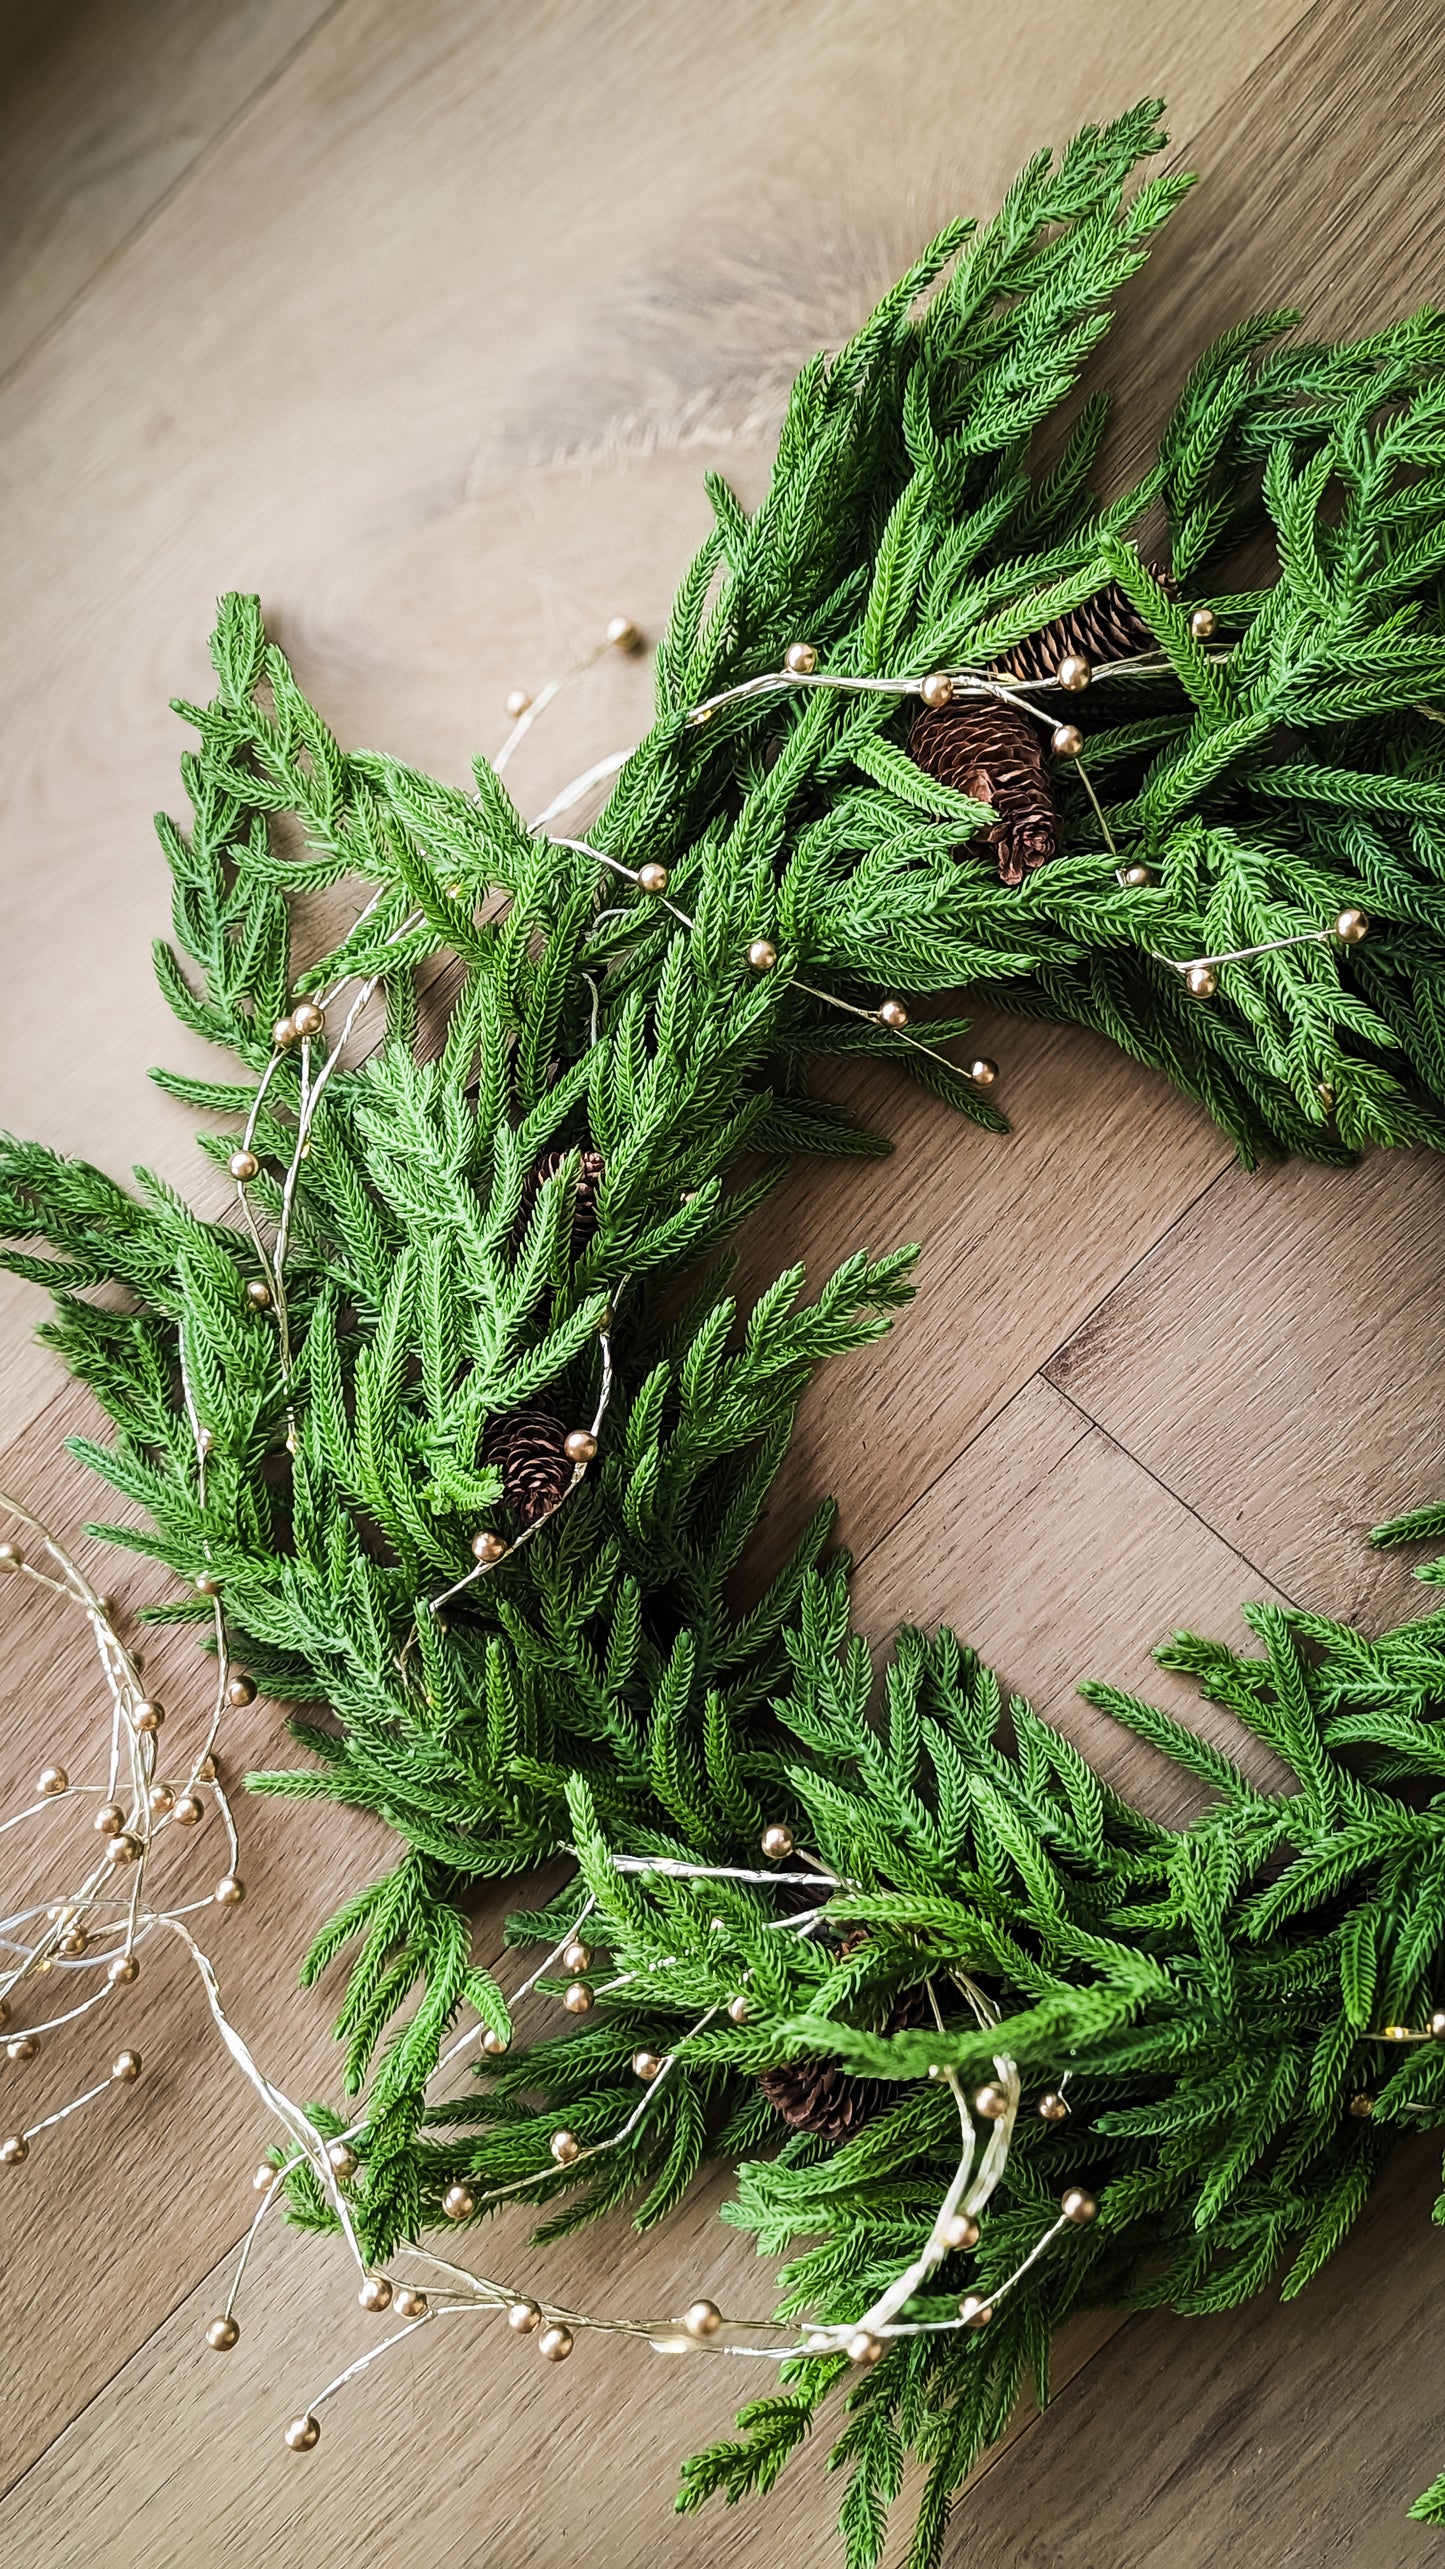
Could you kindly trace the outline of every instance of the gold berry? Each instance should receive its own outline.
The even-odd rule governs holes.
[[[141,2056],[133,2050],[124,2050],[115,2057],[111,2069],[111,2078],[118,2083],[133,2084],[140,2077],[142,2065]]]
[[[768,939],[758,938],[751,942],[747,951],[747,960],[752,968],[759,971],[769,971],[777,962],[777,952],[775,947]]]
[[[1338,912],[1335,922],[1335,932],[1344,943],[1355,944],[1363,940],[1368,932],[1369,922],[1366,914],[1357,908],[1347,907]]]
[[[331,2169],[340,2181],[347,2181],[356,2174],[359,2162],[349,2145],[343,2139],[335,2139],[326,2144],[326,2158]]]
[[[254,1179],[258,1173],[260,1164],[256,1154],[248,1148],[242,1147],[231,1154],[228,1165],[230,1173],[238,1183],[245,1184]]]
[[[1206,641],[1212,638],[1216,629],[1217,619],[1214,610],[1206,605],[1194,609],[1189,618],[1190,633],[1198,641]]]
[[[143,1844],[139,1837],[127,1831],[109,1839],[107,1843],[107,1853],[111,1862],[118,1866],[127,1865],[138,1861],[143,1852]]]
[[[574,1938],[565,1947],[562,1957],[564,1968],[572,1975],[584,1973],[591,1968],[593,1957],[592,1950],[582,1940]]]
[[[19,1546],[10,1541],[0,1542],[0,1573],[18,1572],[24,1568],[24,1555]]]
[[[543,2329],[537,2341],[539,2351],[545,2360],[554,2363],[564,2361],[573,2351],[574,2340],[570,2330],[559,2323],[554,2323]]]
[[[143,1698],[134,1707],[132,1718],[135,1729],[142,1734],[154,1735],[160,1728],[165,1718],[164,1708],[157,1702]]]
[[[562,2002],[568,2013],[581,2014],[590,2011],[593,2004],[593,1994],[586,1982],[578,1980],[571,1983],[564,1993]]]
[[[66,1769],[57,1765],[52,1765],[45,1768],[38,1779],[37,1790],[42,1797],[49,1798],[65,1793],[70,1785]]]
[[[716,2304],[708,2298],[699,2298],[692,2303],[683,2316],[682,2325],[688,2336],[699,2341],[715,2336],[722,2324],[722,2316]]]
[[[259,1310],[269,1307],[272,1298],[269,1286],[263,1279],[252,1279],[246,1284],[246,1298],[252,1306]]]
[[[102,1804],[94,1815],[93,1826],[103,1835],[114,1836],[122,1830],[124,1822],[124,1813],[120,1805],[113,1802]]]
[[[279,1050],[289,1049],[297,1039],[297,1030],[293,1019],[289,1016],[283,1016],[274,1022],[272,1032],[273,1045]]]
[[[953,698],[954,686],[952,678],[947,672],[932,672],[922,680],[919,691],[923,703],[933,709],[941,709],[949,705]]]
[[[959,2316],[967,2327],[982,2328],[990,2322],[993,2316],[992,2305],[978,2296],[968,2294],[959,2303]]]
[[[442,2209],[447,2218],[454,2221],[463,2221],[470,2217],[474,2209],[475,2199],[471,2188],[459,2181],[447,2188],[442,2199]]]
[[[785,671],[794,676],[809,676],[815,672],[817,665],[817,652],[815,647],[806,642],[798,641],[789,645],[785,653],[784,663]]]
[[[482,2048],[489,2056],[498,2057],[506,2054],[510,2047],[508,2038],[495,2029],[489,2026],[483,2032],[481,2039]]]
[[[578,1429],[570,1432],[564,1440],[564,1450],[568,1459],[575,1465],[585,1465],[594,1460],[598,1449],[597,1439],[588,1429]]]
[[[254,1681],[247,1674],[238,1672],[229,1679],[226,1689],[227,1703],[235,1709],[244,1709],[255,1702],[257,1691]]]
[[[404,2319],[417,2319],[426,2315],[429,2306],[425,2292],[413,2286],[402,2286],[395,2289],[392,2306],[397,2315]]]
[[[357,2298],[359,2305],[365,2310],[375,2313],[382,2313],[390,2307],[393,2295],[392,2285],[385,2276],[372,2274],[365,2277],[358,2291]]]
[[[12,2134],[0,2139],[0,2164],[15,2165],[23,2163],[29,2156],[29,2144],[21,2134]]]
[[[1117,880],[1127,888],[1145,888],[1152,882],[1149,868],[1141,863],[1133,863],[1124,867],[1118,871]]]
[[[978,1057],[969,1065],[969,1076],[977,1087],[985,1089],[989,1088],[996,1083],[998,1076],[998,1064],[988,1057]]]
[[[850,2362],[857,2366],[867,2367],[877,2362],[885,2351],[884,2342],[876,2336],[866,2331],[859,2331],[848,2339],[846,2350]]]
[[[1039,2098],[1038,2113],[1046,2121],[1057,2122],[1067,2118],[1070,2110],[1065,2098],[1057,2091],[1047,2091]]]
[[[285,2442],[292,2451],[305,2452],[314,2450],[320,2439],[320,2423],[314,2414],[309,2413],[290,2422],[285,2431]]]
[[[972,2217],[956,2212],[943,2225],[942,2236],[949,2248],[970,2250],[977,2245],[980,2235],[979,2225]]]
[[[1064,655],[1057,665],[1055,674],[1058,687],[1069,692],[1079,692],[1088,687],[1093,677],[1092,663],[1081,653],[1071,652]]]
[[[744,1994],[737,1994],[728,2002],[726,2012],[732,2023],[740,2028],[749,2022],[750,2009],[748,2000]]]
[[[531,2334],[540,2326],[543,2314],[534,2301],[523,2299],[514,2302],[508,2307],[507,2318],[509,2327],[518,2334]]]
[[[908,1011],[900,1001],[890,998],[881,1003],[877,1012],[882,1023],[896,1031],[906,1028],[909,1022]]]
[[[650,896],[659,897],[668,889],[669,875],[666,867],[656,862],[648,862],[638,869],[636,879],[639,889]]]
[[[472,1539],[471,1550],[475,1561],[482,1566],[489,1566],[500,1560],[505,1554],[507,1547],[502,1537],[491,1531],[482,1531]]]
[[[297,1034],[304,1039],[314,1038],[324,1030],[325,1022],[324,1012],[320,1006],[308,999],[297,1004],[292,1013],[293,1021]]]
[[[504,701],[504,709],[509,719],[516,721],[531,708],[533,699],[526,690],[519,687],[509,691]]]
[[[774,1823],[764,1829],[761,1840],[762,1852],[771,1859],[781,1860],[791,1856],[794,1851],[795,1842],[792,1831],[785,1824]]]
[[[1084,746],[1083,734],[1077,725],[1061,724],[1053,730],[1050,746],[1054,756],[1071,760],[1079,756]]]
[[[1004,2116],[1008,2109],[1008,2099],[1004,2090],[992,2082],[982,2086],[976,2093],[974,2099],[975,2109],[982,2119],[997,2120]]]
[[[1445,2010],[1434,2010],[1429,2019],[1428,2030],[1431,2037],[1437,2040],[1445,2039]]]
[[[221,1582],[214,1572],[203,1570],[194,1578],[194,1586],[197,1593],[205,1597],[214,1597],[220,1593]]]
[[[23,2034],[10,2039],[5,2046],[7,2059],[14,2064],[27,2063],[39,2054],[40,2046],[38,2038],[31,2034]]]
[[[605,639],[608,644],[621,651],[629,652],[639,648],[642,637],[634,621],[626,616],[615,615],[608,622],[605,632]]]
[[[108,1984],[113,1987],[132,1985],[139,1976],[140,1967],[138,1957],[133,1953],[123,1953],[115,1957],[108,1966],[106,1976]]]
[[[572,2165],[581,2154],[581,2145],[570,2131],[560,2129],[552,2134],[549,2143],[549,2150],[554,2162],[561,2166]]]
[[[662,2060],[658,2056],[644,2049],[635,2053],[632,2058],[632,2068],[635,2075],[641,2080],[649,2083],[659,2075],[662,2067]]]
[[[240,1878],[228,1873],[217,1885],[214,1895],[215,1904],[225,1907],[232,1907],[240,1904],[244,1897],[244,1885]]]
[[[214,2318],[208,2325],[205,2333],[208,2345],[215,2351],[229,2351],[238,2343],[240,2333],[239,2326],[234,2317],[227,2313]]]
[[[1190,965],[1184,977],[1188,989],[1195,998],[1208,999],[1215,995],[1218,987],[1217,973],[1212,965],[1200,962]]]
[[[1061,2212],[1064,2218],[1075,2225],[1083,2226],[1093,2222],[1097,2215],[1098,2207],[1094,2198],[1087,2191],[1076,2187],[1066,2191],[1061,2199]]]
[[[1369,2119],[1373,2116],[1375,2100],[1371,2095],[1360,2091],[1351,2097],[1349,2108],[1350,2115],[1358,2119]]]
[[[188,1793],[175,1800],[171,1815],[178,1824],[185,1827],[193,1826],[203,1818],[203,1805],[196,1795]]]

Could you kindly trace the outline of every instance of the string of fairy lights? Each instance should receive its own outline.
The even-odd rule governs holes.
[[[992,2079],[970,2096],[946,2062],[929,2072],[949,2090],[959,2121],[958,2158],[917,2252],[864,2311],[840,2324],[731,2319],[701,2295],[676,2320],[640,2320],[578,2312],[466,2268],[421,2242],[403,2252],[425,2279],[371,2272],[358,2242],[351,2199],[368,2137],[365,2113],[329,2137],[265,2075],[226,2012],[213,1966],[186,1921],[211,1906],[234,1907],[244,1895],[235,1820],[215,1762],[225,1714],[251,1704],[256,1687],[231,1661],[220,1579],[205,1556],[193,1582],[211,1608],[216,1691],[180,1791],[158,1775],[158,1744],[165,1710],[145,1694],[142,1663],[117,1632],[113,1610],[47,1528],[11,1499],[0,1503],[40,1545],[41,1563],[12,1542],[0,1544],[0,1568],[71,1603],[88,1619],[111,1708],[104,1781],[74,1782],[59,1764],[45,1767],[33,1803],[0,1826],[0,1836],[56,1810],[90,1805],[103,1849],[66,1898],[20,1908],[1,1922],[0,2028],[9,2021],[15,1994],[56,1970],[101,1974],[97,1988],[6,2042],[11,2062],[33,2060],[43,2039],[110,2003],[139,1976],[138,1948],[157,1931],[176,1935],[195,1962],[221,2039],[287,2137],[279,2159],[256,2170],[261,2199],[240,2250],[231,2289],[206,2337],[218,2352],[238,2343],[237,2302],[260,2229],[297,2168],[310,2168],[352,2253],[361,2307],[403,2323],[319,2390],[285,2432],[293,2449],[311,2450],[320,2438],[319,2410],[420,2326],[461,2311],[498,2315],[556,2364],[587,2330],[638,2337],[661,2354],[700,2350],[774,2361],[840,2357],[868,2366],[901,2337],[986,2328],[1002,2301],[1066,2230],[1093,2222],[1098,2208],[1084,2188],[1071,2187],[1034,2245],[987,2299],[965,2293],[952,2317],[909,2319],[907,2309],[950,2255],[978,2247],[982,2216],[1005,2170],[1022,2098],[1018,2067],[1000,2051]],[[274,1323],[289,1452],[297,1452],[296,1363],[288,1289],[299,1193],[321,1106],[357,1023],[386,974],[383,965],[341,976],[280,1018],[229,1172],[258,1271],[245,1287],[248,1303]],[[931,709],[986,696],[1013,706],[1048,729],[1050,750],[1078,773],[1123,887],[1148,888],[1149,867],[1121,856],[1083,760],[1084,734],[1034,698],[1107,680],[1167,676],[1172,664],[1162,651],[1093,664],[1071,652],[1049,678],[1016,679],[984,667],[870,678],[821,668],[813,645],[795,642],[782,663],[691,708],[683,727],[702,727],[731,705],[796,689],[915,696]],[[664,2055],[634,2054],[641,2095],[615,2130],[594,2141],[555,2129],[541,2170],[481,2193],[458,2180],[442,2199],[446,2219],[461,2225],[546,2176],[623,2147],[637,2134],[694,2040],[721,2014],[746,2024],[751,2001],[744,1989],[698,2016]],[[445,1605],[536,1538],[596,1461],[614,1383],[613,1323],[622,1277],[598,1320],[599,1384],[590,1420],[566,1433],[571,1478],[554,1502],[511,1538],[484,1527],[472,1539],[473,1566],[421,1608],[445,1630]],[[808,1937],[823,1924],[830,1894],[853,1887],[803,1851],[804,1872],[778,1870],[795,1852],[791,1831],[775,1822],[762,1835],[766,1872],[616,1854],[617,1870],[813,1890],[814,1905],[769,1922],[783,1937]],[[222,1816],[229,1868],[210,1894],[164,1905],[146,1897],[155,1852],[171,1828],[190,1831],[203,1816],[208,1794]],[[1221,967],[1308,942],[1356,944],[1369,929],[1365,913],[1351,908],[1297,936],[1187,959],[1156,955],[1199,999],[1214,996]],[[589,1897],[566,1934],[511,1997],[510,2013],[559,1962],[570,1975],[561,2004],[579,2015],[636,1979],[634,1972],[596,1981],[584,1930],[597,1904]],[[297,1063],[294,1118],[269,1241],[257,1217],[254,1187],[263,1170],[262,1119],[283,1061]],[[594,650],[532,698],[515,689],[506,704],[512,727],[493,765],[501,773],[546,706],[608,650],[638,648],[637,627],[618,616]],[[105,2076],[57,2110],[0,2138],[0,2165],[20,2165],[40,2135],[141,2073],[139,2054],[122,2050]],[[655,861],[632,867],[585,838],[555,837],[694,932],[696,921],[669,896],[669,869]],[[800,994],[876,1027],[955,1072],[958,1067],[911,1032],[905,1003],[891,996],[870,1008],[796,980]],[[630,751],[597,760],[552,799],[531,826],[541,833],[621,770]],[[214,1442],[182,1361],[181,1378],[201,1506]],[[439,2077],[476,2045],[498,2055],[507,2039],[481,2023],[460,2034],[438,2062]],[[981,2029],[996,2021],[992,2002],[962,1973],[948,1981]],[[1374,2039],[1390,2044],[1445,2039],[1445,2010],[1423,2032],[1392,2025]],[[780,962],[775,942],[760,935],[745,950],[749,969],[769,973]],[[1067,2074],[1037,2102],[1046,2121],[1068,2115]],[[1203,606],[1189,618],[1196,646],[1213,641],[1214,613]],[[424,915],[412,910],[382,943],[403,949]],[[984,1089],[997,1078],[996,1064],[976,1059],[967,1076]],[[947,2031],[934,1981],[924,1984],[935,2025]],[[388,897],[381,888],[359,913],[352,934]]]

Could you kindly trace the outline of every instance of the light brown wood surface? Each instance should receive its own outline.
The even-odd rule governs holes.
[[[1120,459],[1161,412],[1201,339],[1249,306],[1299,300],[1322,327],[1362,328],[1439,289],[1445,26],[1427,0],[1220,5],[906,0],[543,0],[521,12],[448,0],[27,3],[0,19],[0,443],[7,581],[0,639],[4,1123],[119,1169],[139,1158],[207,1195],[187,1116],[144,1080],[150,1061],[198,1062],[151,988],[146,951],[167,910],[149,811],[176,800],[174,695],[201,691],[214,595],[251,586],[338,733],[456,776],[500,735],[500,696],[573,658],[619,608],[653,630],[704,517],[704,466],[757,493],[785,381],[814,344],[838,337],[948,213],[989,209],[1025,152],[1156,88],[1169,94],[1174,151],[1206,177],[1130,294],[1107,362],[1132,394]],[[836,1370],[808,1401],[763,1552],[824,1487],[839,1491],[866,1631],[947,1617],[1153,1808],[1188,1808],[1177,1777],[1072,1697],[1077,1675],[1144,1685],[1150,1646],[1180,1623],[1233,1634],[1241,1598],[1275,1593],[1381,1622],[1430,1599],[1365,1541],[1370,1523],[1445,1487],[1435,1385],[1445,1172],[1424,1158],[1243,1177],[1204,1118],[1098,1042],[1009,1020],[981,1028],[1015,1133],[983,1138],[874,1068],[849,1079],[898,1144],[892,1161],[800,1171],[747,1248],[747,1277],[914,1237],[925,1247],[920,1296],[887,1345]],[[127,2022],[148,2074],[4,2176],[2,2559],[46,2569],[104,2556],[131,2569],[365,2569],[381,2558],[541,2569],[834,2558],[821,2443],[768,2503],[685,2523],[667,2512],[675,2460],[728,2425],[733,2376],[588,2344],[559,2375],[497,2335],[438,2332],[354,2388],[309,2461],[280,2449],[280,2421],[373,2335],[327,2250],[276,2235],[261,2253],[241,2347],[222,2364],[200,2347],[268,2136],[179,1967],[146,1974]],[[1429,2169],[1408,2163],[1307,2301],[1213,2321],[1100,2323],[1068,2341],[1053,2410],[1024,2420],[960,2506],[948,2553],[1098,2569],[1416,2564],[1443,2549],[1402,2510],[1440,2463]],[[336,1989],[298,1998],[291,1968],[311,1926],[387,1860],[386,1832],[351,1816],[262,1803],[243,1812],[249,1901],[211,1940],[240,2020],[293,2093],[336,2092],[326,2033]],[[99,1502],[60,1443],[90,1419],[29,1335],[41,1297],[0,1289],[0,1482],[75,1527]],[[707,2283],[762,2308],[767,2280],[705,2190],[641,2250],[615,2229],[558,2252],[577,2296],[639,2309]],[[12,1582],[0,1597],[0,1805],[93,1718],[82,1652]],[[517,763],[525,800],[644,726],[646,669],[609,659]],[[68,2062],[49,2058],[3,2078],[28,2114],[67,2094]],[[184,1648],[163,1644],[152,1664],[176,1703],[196,1688]],[[232,1751],[237,1768],[270,1753],[264,1704]],[[131,1603],[154,1584],[106,1565]]]

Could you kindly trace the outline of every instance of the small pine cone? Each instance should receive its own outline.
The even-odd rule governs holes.
[[[903,2092],[895,2081],[851,2073],[836,2063],[806,2056],[763,2073],[759,2082],[764,2096],[790,2127],[835,2144],[845,2142]],[[911,2029],[928,2020],[928,2003],[923,1990],[906,1991],[889,2014],[883,2029],[889,2033]],[[840,1949],[840,1959],[867,1939],[867,1930],[858,1930],[846,1937]]]
[[[994,850],[1001,882],[1019,885],[1027,873],[1057,855],[1062,835],[1045,756],[1046,734],[1031,716],[992,697],[977,696],[923,712],[914,723],[907,747],[916,764],[940,781],[995,810],[998,818],[971,843],[981,851]]]
[[[572,1222],[571,1253],[574,1258],[581,1254],[597,1231],[597,1196],[606,1170],[603,1156],[589,1145],[581,1149]],[[519,1243],[530,1221],[541,1187],[561,1170],[572,1155],[568,1150],[554,1149],[542,1155],[524,1183],[514,1235]]]
[[[1119,584],[1112,583],[1078,608],[1026,637],[992,665],[999,676],[1034,681],[1052,679],[1061,660],[1071,654],[1081,656],[1096,666],[1158,650],[1157,638]],[[1153,576],[1171,599],[1178,592],[1172,574],[1155,569]]]
[[[764,2073],[759,2082],[763,2095],[791,2128],[835,2144],[848,2140],[872,2118],[888,2097],[894,2083],[851,2074],[835,2063],[808,2056]]]
[[[504,1502],[518,1517],[525,1528],[536,1523],[560,1502],[571,1481],[574,1467],[565,1450],[565,1429],[547,1409],[532,1405],[494,1419],[487,1426],[482,1443],[482,1462],[502,1473]]]

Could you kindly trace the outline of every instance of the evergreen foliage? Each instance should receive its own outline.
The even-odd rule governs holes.
[[[908,2445],[929,2469],[913,2560],[937,2560],[951,2495],[1081,2300],[1221,2309],[1281,2271],[1296,2291],[1342,2238],[1391,2139],[1445,2100],[1445,2046],[1405,2049],[1364,2121],[1348,2105],[1379,2063],[1372,2027],[1428,2017],[1445,1915],[1440,1858],[1445,1633],[1432,1617],[1374,1641],[1316,1618],[1256,1609],[1257,1659],[1185,1637],[1167,1654],[1274,1747],[1298,1782],[1274,1795],[1144,1703],[1092,1694],[1211,1788],[1210,1809],[1182,1832],[1133,1811],[947,1635],[902,1637],[878,1724],[825,1507],[759,1603],[738,1611],[729,1586],[816,1367],[878,1335],[909,1291],[910,1251],[853,1257],[808,1300],[792,1268],[744,1314],[728,1294],[730,1238],[791,1154],[878,1147],[809,1081],[821,1056],[882,1051],[986,1127],[1001,1122],[972,1082],[820,1000],[956,992],[1093,1025],[1204,1103],[1245,1156],[1441,1140],[1445,1038],[1445,644],[1445,321],[1429,312],[1341,349],[1291,339],[1292,313],[1243,324],[1203,357],[1142,480],[1105,504],[1091,480],[1108,409],[1096,393],[1054,425],[1184,179],[1127,183],[1160,138],[1150,104],[1027,166],[992,224],[947,231],[842,353],[803,369],[756,515],[713,482],[714,521],[657,652],[657,721],[623,768],[593,836],[619,865],[669,868],[667,903],[527,827],[484,761],[468,794],[383,756],[341,751],[244,597],[224,602],[185,777],[191,825],[159,824],[175,882],[174,937],[156,968],[181,1021],[237,1058],[240,1077],[163,1084],[227,1126],[202,1141],[223,1162],[273,1055],[272,1020],[345,975],[385,979],[386,1040],[329,1079],[294,1202],[288,1375],[271,1317],[247,1301],[252,1245],[141,1171],[134,1191],[30,1143],[0,1148],[4,1262],[55,1292],[50,1340],[109,1413],[115,1438],[79,1449],[149,1524],[99,1529],[190,1578],[209,1564],[261,1684],[295,1705],[307,1764],[256,1782],[378,1811],[404,1841],[396,1868],[350,1901],[310,1955],[312,1977],[347,1952],[346,2086],[369,2085],[358,2226],[376,2258],[433,2218],[448,2183],[526,2183],[558,2230],[625,2198],[660,2219],[712,2148],[738,2163],[733,2219],[789,2264],[784,2308],[847,2318],[912,2256],[950,2171],[950,2102],[928,2065],[985,2077],[1000,2046],[1032,2082],[1072,2076],[1067,2123],[1021,2122],[979,2247],[938,2280],[939,2312],[1010,2271],[1066,2182],[1086,2177],[1101,2217],[1055,2245],[985,2331],[901,2342],[856,2386],[839,2446],[849,2569],[873,2562]],[[824,670],[862,676],[983,665],[1117,580],[1155,631],[1169,668],[1089,695],[1086,761],[1105,819],[1061,767],[1066,853],[1015,889],[958,849],[990,815],[912,765],[898,698],[811,691],[690,711],[811,640]],[[486,2072],[476,2095],[427,2110],[425,2083],[459,2008],[509,2031],[500,1988],[470,1960],[468,1890],[575,1846],[614,1966],[638,1977],[577,2033]],[[529,1545],[433,1617],[503,1509],[487,1427],[532,1402],[573,1423],[593,1415],[607,1308],[617,1371],[596,1464]],[[614,1871],[612,1849],[747,1866],[777,1816],[846,1877],[822,1937],[778,1936],[766,1893]],[[770,2486],[840,2369],[809,2358],[686,2473],[683,2503]],[[897,2083],[899,2101],[839,2148],[782,2133],[755,2081],[777,2059],[815,2055]],[[572,2179],[545,2152],[558,2108],[583,2140],[613,2130],[636,2093],[627,2061],[726,2001],[747,1972],[751,2015],[696,2034],[633,2140]],[[295,1056],[281,1056],[256,1125],[254,1205],[274,1224],[301,1103]],[[1003,2021],[878,2032],[900,1993],[964,1970],[992,1993]],[[1354,904],[1370,914],[1367,945],[1295,944],[1223,966],[1217,1002],[1187,997],[1178,962],[1317,932]],[[442,1050],[422,1057],[417,987],[446,956],[458,978]],[[368,902],[326,952],[314,906],[355,883]],[[582,1150],[604,1161],[588,1237],[572,1221]],[[214,1443],[200,1499],[181,1371]],[[1162,521],[1183,605],[1143,566]],[[1189,605],[1216,608],[1219,648],[1195,638]],[[320,2192],[295,2179],[296,2217],[324,2221]],[[561,1933],[572,1896],[521,1932]],[[1389,1531],[1440,1534],[1431,1509]]]

